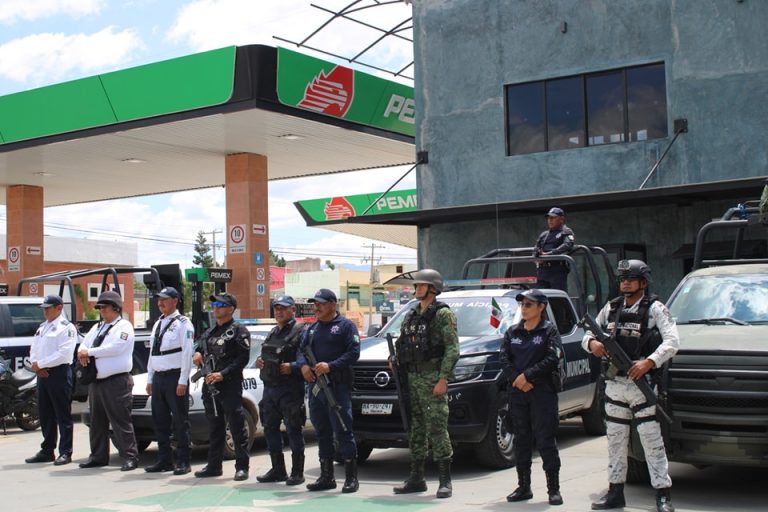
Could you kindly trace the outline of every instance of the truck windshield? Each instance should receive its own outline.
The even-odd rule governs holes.
[[[755,274],[731,275],[715,275],[697,276],[687,279],[671,300],[668,306],[670,311],[678,323],[707,323],[713,322],[731,324],[746,322],[750,324],[761,323],[768,323],[768,276]]]
[[[477,337],[499,333],[503,333],[514,323],[519,320],[516,314],[518,310],[516,300],[511,296],[499,296],[495,298],[501,310],[501,320],[498,327],[491,326],[491,305],[492,297],[437,298],[450,306],[457,319],[458,333],[460,337]],[[386,326],[379,336],[384,337],[389,334],[396,338],[400,333],[401,325],[407,311],[416,305],[417,301],[412,301],[403,308]]]

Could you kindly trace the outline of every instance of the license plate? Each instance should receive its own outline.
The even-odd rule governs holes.
[[[363,403],[362,406],[362,414],[367,415],[391,415],[393,408],[393,403]]]

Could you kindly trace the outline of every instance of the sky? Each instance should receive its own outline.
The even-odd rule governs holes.
[[[352,0],[0,0],[0,96],[106,72],[232,45],[263,44],[297,49],[292,45],[276,40],[273,36],[300,42],[331,16],[311,4],[338,11]],[[45,209],[45,235],[137,242],[140,265],[177,262],[184,268],[192,266],[197,232],[225,231],[224,189],[218,188],[50,208]],[[370,257],[370,240],[306,226],[294,206],[293,201],[340,195],[383,192],[409,168],[397,167],[389,169],[269,182],[270,213],[269,218],[270,247],[287,260],[313,256],[336,263],[361,264],[364,257]],[[378,34],[350,21],[336,20],[310,42],[312,46],[350,57],[365,48]],[[402,40],[390,38],[365,57],[365,62],[386,69],[399,69],[412,60],[412,47]],[[403,2],[358,13],[358,20],[390,28],[410,16],[410,7]],[[384,263],[416,263],[416,250],[376,241],[385,247],[374,255]],[[395,189],[415,188],[415,177],[412,171]],[[5,206],[0,206],[0,232],[5,231]],[[358,69],[390,79],[393,77],[360,66]],[[216,250],[217,259],[222,263],[224,245]],[[224,234],[216,234],[217,245],[224,242]],[[121,215],[103,215],[104,211],[119,211]],[[334,58],[315,54],[329,61]]]

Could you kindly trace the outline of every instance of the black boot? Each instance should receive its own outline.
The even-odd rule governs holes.
[[[264,474],[256,477],[257,481],[263,483],[285,481],[287,477],[284,456],[282,452],[275,453],[270,453],[272,468]]]
[[[624,489],[624,484],[622,483],[618,484],[610,483],[608,492],[597,502],[591,505],[592,510],[604,510],[616,508],[621,508],[625,506]]]
[[[359,483],[357,477],[357,459],[355,458],[344,461],[345,471],[345,481],[342,488],[342,493],[353,493],[358,491],[359,487]]]
[[[292,486],[297,485],[304,483],[305,479],[303,474],[305,457],[303,453],[292,453],[292,467],[290,476],[286,479],[286,485]]]
[[[563,505],[563,500],[560,493],[559,476],[559,471],[557,470],[545,472],[547,481],[548,499],[550,505]]]
[[[402,494],[420,492],[425,492],[427,489],[427,485],[424,476],[424,471],[425,459],[411,459],[411,469],[409,477],[402,486],[394,487],[393,490],[395,494]]]
[[[529,467],[528,469],[517,469],[518,479],[518,487],[510,494],[506,498],[508,502],[514,502],[527,500],[532,498],[533,496],[531,489],[531,471]]]
[[[451,464],[451,459],[437,460],[438,467],[439,487],[436,494],[436,498],[448,498],[452,496],[452,488],[450,468]]]
[[[336,483],[334,476],[333,459],[320,459],[321,476],[313,483],[307,484],[306,488],[310,491],[316,491],[334,489],[336,488]]]
[[[671,503],[671,497],[670,488],[662,488],[656,490],[656,512],[674,512],[675,510],[674,506]]]

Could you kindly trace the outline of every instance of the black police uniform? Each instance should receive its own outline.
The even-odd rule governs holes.
[[[572,250],[574,245],[574,233],[570,228],[564,225],[561,229],[543,231],[538,237],[535,248],[537,255],[543,252],[553,255],[566,254]],[[537,288],[548,288],[559,289],[567,292],[567,278],[569,269],[565,261],[542,261],[537,264]]]
[[[198,351],[206,357],[212,357],[214,362],[213,372],[221,372],[224,380],[212,385],[205,384],[202,389],[203,400],[209,425],[208,472],[221,472],[226,424],[228,423],[233,437],[235,449],[235,469],[249,471],[248,439],[245,428],[245,414],[242,404],[242,388],[243,370],[249,361],[250,351],[250,333],[245,327],[233,320],[221,325],[216,325],[207,330],[198,341]],[[211,385],[218,391],[214,396],[211,392]]]
[[[281,420],[285,422],[290,447],[294,456],[303,455],[304,443],[302,429],[306,419],[306,413],[304,401],[305,390],[300,368],[296,362],[299,338],[303,325],[292,319],[283,327],[277,326],[269,333],[262,346],[261,357],[265,362],[259,376],[264,383],[264,392],[260,405],[262,422],[267,444],[270,454],[281,453],[283,448],[280,426]],[[291,363],[291,375],[280,375],[279,368],[282,363]]]
[[[505,335],[500,354],[500,358],[511,383],[523,372],[533,387],[531,391],[525,392],[510,386],[510,414],[515,435],[513,440],[518,470],[530,470],[532,462],[532,450],[534,438],[543,462],[544,471],[558,471],[560,467],[560,460],[556,443],[556,431],[559,423],[558,408],[558,396],[552,381],[553,372],[557,369],[559,356],[557,351],[562,345],[557,327],[548,320],[542,320],[534,330],[526,331],[523,321],[509,328]]]

